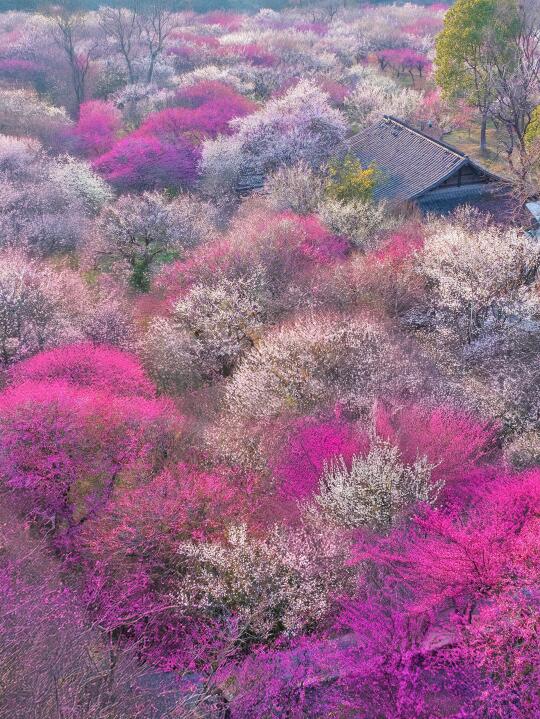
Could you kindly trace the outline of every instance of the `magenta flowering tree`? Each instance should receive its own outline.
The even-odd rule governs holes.
[[[0,466],[4,485],[16,492],[32,514],[47,519],[57,526],[73,527],[88,519],[108,498],[120,476],[127,476],[133,472],[141,478],[161,465],[173,435],[180,429],[180,420],[168,402],[137,397],[121,397],[94,389],[77,387],[63,382],[24,382],[6,390],[0,397]]]
[[[229,105],[232,109],[236,108],[238,115],[247,114],[257,108],[254,103],[237,92],[229,85],[222,82],[210,80],[204,80],[179,89],[176,94],[176,100],[181,106],[196,108],[211,103],[220,101]],[[205,40],[210,40],[213,38],[205,38]]]
[[[315,491],[326,464],[341,456],[346,462],[350,462],[353,455],[365,453],[369,447],[368,437],[343,420],[335,418],[324,421],[306,417],[292,422],[288,430],[288,437],[273,470],[281,484],[281,494],[288,499],[301,500],[308,498]]]
[[[234,635],[234,617],[212,617],[171,596],[173,586],[178,577],[190,571],[179,559],[178,553],[181,542],[193,542],[195,546],[224,540],[227,527],[254,515],[254,479],[235,469],[219,467],[206,471],[181,463],[169,467],[152,479],[137,486],[118,487],[114,495],[101,512],[83,526],[77,540],[77,548],[85,569],[85,596],[99,622],[111,630],[136,639],[145,658],[156,666],[181,673],[189,669],[208,675],[215,671],[216,652],[226,649],[223,659],[228,659],[230,650],[237,651],[238,631]]]
[[[279,58],[257,43],[252,43],[237,45],[233,44],[226,46],[226,54],[230,57],[236,57],[242,60],[246,60],[256,66],[261,67],[273,67],[279,63]]]
[[[243,115],[236,113],[240,110],[225,102],[208,102],[194,108],[190,107],[170,108],[150,116],[136,132],[134,136],[154,136],[171,143],[175,142],[177,138],[184,135],[196,141],[200,141],[206,137],[214,137],[219,133],[230,133],[229,121],[235,117]]]
[[[64,382],[75,387],[92,389],[120,396],[139,396],[149,398],[155,396],[155,389],[145,373],[139,361],[133,356],[114,348],[87,343],[66,346],[38,354],[13,366],[10,375],[11,383],[17,385],[26,382]]]
[[[377,54],[377,59],[382,70],[391,67],[397,74],[406,73],[410,75],[413,86],[415,79],[415,73],[421,78],[431,68],[431,64],[426,56],[409,48],[392,48],[379,51]]]
[[[423,248],[424,241],[423,230],[420,226],[412,225],[402,227],[397,231],[390,234],[390,236],[383,242],[382,246],[373,253],[373,258],[379,263],[392,265],[397,269],[412,256]]]
[[[256,105],[223,83],[212,81],[204,81],[180,90],[176,94],[176,100],[181,107],[173,107],[150,115],[136,132],[134,136],[154,136],[173,144],[178,137],[186,136],[197,142],[208,137],[212,138],[221,133],[229,134],[231,130],[229,123],[232,119],[244,117],[256,109]]]
[[[286,212],[278,216],[277,220],[293,223],[293,233],[298,233],[300,237],[299,249],[302,255],[316,263],[328,263],[345,257],[349,249],[349,244],[346,239],[330,232],[315,215],[300,216],[292,212]]]
[[[248,518],[248,507],[255,490],[254,479],[226,466],[204,471],[184,463],[180,463],[164,470],[149,481],[117,490],[113,502],[87,527],[81,538],[83,553],[119,578],[127,566],[139,560],[151,567],[156,563],[173,560],[177,544],[184,540],[206,541],[223,537],[226,526]]]
[[[232,32],[239,30],[242,26],[245,19],[245,16],[236,13],[219,10],[215,10],[202,15],[198,20],[203,24],[212,25],[216,25],[229,31]]]
[[[168,188],[182,189],[192,186],[197,176],[198,149],[182,136],[175,138],[174,144],[163,141],[152,135],[138,135],[132,134],[117,142],[110,151],[97,158],[93,163],[93,169],[121,191]]]
[[[378,436],[399,447],[405,461],[411,463],[418,457],[425,456],[434,467],[432,473],[433,480],[444,480],[447,491],[455,491],[464,480],[478,468],[497,459],[497,428],[489,423],[479,421],[463,413],[446,407],[431,408],[414,405],[406,406],[394,410],[379,403],[375,415],[375,425]]]
[[[176,95],[176,101],[182,106],[169,108],[150,115],[139,128],[119,141],[94,161],[94,168],[110,182],[121,190],[157,189],[161,188],[184,189],[191,187],[197,176],[197,166],[200,154],[200,145],[204,139],[231,132],[229,124],[232,119],[245,117],[256,109],[255,104],[222,83],[207,81],[179,90]],[[98,120],[90,118],[88,125],[95,128]]]
[[[116,107],[110,103],[98,100],[92,100],[84,103],[80,107],[78,120],[74,127],[69,129],[69,138],[73,144],[76,152],[88,157],[95,157],[109,151],[113,146],[121,126],[121,116]]]
[[[75,586],[67,587],[64,582],[65,569],[35,536],[31,537],[23,522],[14,521],[13,507],[4,498],[0,510],[4,546],[0,560],[0,657],[3,686],[0,708],[1,714],[16,716],[20,719],[49,719],[60,712],[63,719],[118,719],[127,712],[131,719],[159,719],[154,707],[165,700],[164,676],[154,689],[146,678],[150,678],[149,668],[141,664],[137,646],[132,642],[116,643],[104,629],[90,622],[86,606]],[[168,684],[168,696],[174,698],[174,685]],[[122,705],[121,715],[115,710],[119,700]]]
[[[0,77],[12,82],[30,82],[39,90],[43,89],[45,82],[46,70],[45,66],[38,62],[31,60],[14,57],[5,57],[0,60]]]

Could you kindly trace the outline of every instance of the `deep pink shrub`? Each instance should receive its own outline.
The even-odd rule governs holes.
[[[176,611],[165,591],[169,573],[166,567],[157,563],[150,568],[143,564],[125,565],[123,575],[112,575],[106,567],[98,563],[87,571],[84,600],[95,621],[122,641],[131,640],[137,644],[139,657],[153,667],[166,672],[176,672],[182,679],[182,690],[188,693],[191,688],[196,693],[205,674],[211,676],[215,671],[215,662],[230,650],[232,642],[226,639],[238,635],[238,624],[233,617],[226,619],[202,622],[198,617]],[[193,672],[192,676],[185,676],[185,672]],[[228,623],[232,628],[227,632]]]
[[[74,145],[74,150],[90,157],[95,157],[109,151],[113,146],[121,126],[121,115],[115,106],[110,103],[98,100],[94,100],[81,104],[78,121],[70,131],[70,136]]]
[[[375,252],[373,256],[377,262],[388,263],[394,265],[398,265],[412,256],[416,252],[421,250],[424,244],[424,238],[422,228],[414,225],[401,227],[399,231],[392,233],[388,239],[383,243],[382,247]]]
[[[217,81],[202,81],[179,90],[176,94],[176,101],[185,107],[198,108],[208,103],[219,102],[230,105],[232,112],[233,107],[238,114],[234,116],[241,116],[253,111],[256,109],[256,104],[244,97],[227,84]]]
[[[129,564],[136,558],[153,562],[172,559],[178,542],[185,540],[208,541],[221,537],[229,524],[241,521],[246,518],[253,489],[252,482],[249,477],[234,469],[222,467],[206,471],[182,463],[166,469],[148,482],[123,487],[116,490],[108,507],[83,532],[81,542],[89,556],[121,574],[123,562]]]
[[[381,68],[384,69],[388,66],[392,67],[398,71],[407,72],[413,76],[413,71],[416,71],[421,78],[424,72],[431,68],[431,63],[426,56],[409,48],[392,48],[379,51],[376,55]]]
[[[333,103],[339,105],[343,103],[350,91],[350,88],[336,81],[326,78],[321,78],[319,83],[318,83],[321,88],[330,98]]]
[[[466,612],[469,607],[488,603],[511,587],[523,591],[537,582],[540,576],[539,545],[540,473],[536,470],[516,476],[500,476],[475,497],[467,508],[456,505],[451,512],[426,507],[415,519],[411,526],[399,529],[382,542],[373,555],[387,567],[399,567],[399,576],[411,593],[411,607],[418,611],[433,611],[443,609],[451,604],[455,613]]]
[[[10,372],[11,384],[20,384],[28,381],[35,382],[65,382],[76,387],[93,389],[121,396],[140,396],[150,398],[156,395],[155,387],[146,375],[139,361],[133,356],[114,348],[85,343],[67,346],[40,353],[15,365]]]
[[[379,404],[376,411],[375,424],[377,434],[383,439],[399,447],[404,460],[408,463],[413,463],[417,457],[426,456],[429,462],[435,465],[432,475],[435,480],[443,479],[449,492],[456,490],[461,481],[484,464],[492,462],[498,455],[496,445],[497,428],[489,423],[479,421],[465,414],[449,408],[440,407],[433,409],[416,405],[411,405],[395,409]]]
[[[235,31],[240,29],[245,19],[243,15],[220,10],[216,10],[207,13],[199,17],[198,19],[202,24],[217,25],[229,31]]]
[[[110,151],[94,160],[93,168],[109,182],[122,191],[167,188],[188,188],[193,184],[197,176],[197,167],[200,151],[190,142],[181,136],[175,138],[174,144],[159,139],[151,135],[132,134],[116,143]]]
[[[226,240],[220,239],[213,242],[202,244],[193,250],[185,260],[181,260],[164,266],[156,278],[153,285],[153,292],[156,297],[165,299],[166,304],[170,304],[188,291],[194,284],[207,282],[213,277],[227,271],[231,265],[232,252],[230,243]]]
[[[46,71],[45,67],[41,64],[33,61],[15,58],[0,58],[0,77],[10,81],[27,82],[31,82],[35,84],[40,84],[44,82]]]
[[[181,421],[168,401],[147,399],[139,396],[120,397],[88,388],[81,388],[62,382],[26,382],[7,389],[0,397],[0,474],[6,487],[16,490],[34,514],[66,521],[71,526],[84,520],[106,502],[120,474],[135,472],[140,479],[153,470],[172,435],[180,430]]]
[[[236,266],[244,267],[260,264],[266,267],[277,282],[285,283],[293,279],[298,283],[303,272],[309,272],[315,268],[342,260],[348,252],[348,245],[345,240],[330,233],[315,216],[301,216],[291,212],[277,214],[256,210],[238,218],[226,238],[199,246],[184,260],[167,266],[155,280],[154,289],[156,295],[169,297],[171,301],[180,296],[197,282],[207,282],[218,272],[223,273]]]
[[[195,87],[180,91],[177,96],[179,101],[187,106],[170,108],[150,115],[138,129],[118,142],[107,152],[96,159],[93,164],[95,170],[115,186],[122,190],[170,188],[183,189],[191,186],[196,178],[201,142],[207,137],[214,137],[218,134],[229,132],[229,123],[232,118],[244,116],[256,109],[253,103],[221,83],[201,83]]]
[[[280,59],[261,46],[255,43],[250,43],[243,45],[227,45],[225,51],[228,56],[243,58],[256,66],[267,67],[271,67],[277,65]]]
[[[206,471],[184,464],[168,468],[148,482],[117,487],[108,505],[81,529],[77,544],[81,560],[86,568],[86,597],[100,623],[112,629],[127,632],[136,637],[145,656],[158,667],[183,671],[188,667],[201,669],[211,662],[211,646],[203,653],[201,642],[207,643],[210,638],[206,630],[215,632],[214,643],[218,642],[218,630],[205,620],[206,628],[197,624],[194,617],[186,624],[189,607],[177,614],[170,605],[169,584],[179,541],[215,541],[223,539],[227,526],[249,520],[254,513],[252,478],[238,470],[222,467]]]
[[[279,218],[288,222],[294,223],[296,230],[301,234],[300,251],[305,257],[318,263],[325,263],[344,258],[349,248],[348,242],[344,238],[334,235],[322,224],[318,218],[312,215],[308,216],[301,216],[291,212],[281,213]]]
[[[315,216],[302,216],[289,211],[275,214],[262,210],[256,210],[244,217],[240,217],[230,230],[232,253],[242,257],[244,262],[261,262],[274,265],[282,264],[283,279],[294,276],[296,280],[301,272],[315,266],[341,260],[348,252],[348,243],[344,239],[333,235]]]
[[[354,454],[364,454],[369,449],[369,440],[367,435],[341,420],[337,419],[322,421],[308,417],[294,421],[290,426],[285,446],[280,451],[274,467],[274,473],[280,483],[280,492],[287,500],[300,500],[308,498],[317,488],[319,479],[326,463],[341,456],[348,464]]]
[[[210,35],[200,35],[190,32],[180,31],[171,32],[171,39],[177,39],[183,42],[202,47],[217,48],[220,46],[220,42],[218,38]],[[173,53],[182,48],[171,47],[168,51]]]
[[[232,118],[245,116],[255,109],[255,105],[225,86],[213,87],[200,87],[198,93],[196,89],[192,93],[186,92],[178,93],[177,98],[187,107],[170,108],[149,116],[133,136],[154,136],[165,142],[175,144],[179,138],[187,135],[192,141],[199,142],[206,137],[214,137],[218,134],[230,132],[229,123]]]
[[[436,717],[459,716],[467,717],[510,716],[522,719],[536,715],[539,706],[537,693],[538,665],[537,625],[539,601],[537,587],[540,576],[539,545],[540,473],[536,470],[517,476],[501,476],[465,506],[456,505],[451,512],[425,507],[411,524],[398,528],[377,543],[360,536],[356,561],[373,564],[355,600],[346,602],[338,623],[339,631],[351,637],[338,664],[347,667],[354,684],[343,688],[342,696],[369,701],[362,713],[368,716],[370,706],[382,707],[385,716]]]
[[[461,643],[453,653],[448,664],[450,668],[458,662],[475,667],[477,672],[481,672],[481,681],[477,683],[479,690],[465,708],[466,715],[478,719],[484,716],[505,716],[521,719],[540,716],[540,644],[538,640],[538,618],[540,614],[540,593],[536,587],[522,591],[508,591],[498,596],[497,601],[481,606],[472,622],[463,625]]]

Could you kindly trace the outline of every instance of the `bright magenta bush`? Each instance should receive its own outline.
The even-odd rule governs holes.
[[[431,408],[413,405],[395,409],[379,404],[376,411],[375,425],[378,436],[398,446],[406,463],[413,463],[417,457],[424,456],[434,465],[432,475],[435,480],[443,480],[448,490],[455,488],[480,466],[498,458],[496,445],[497,428],[488,423],[478,421],[471,417],[452,409],[443,407]]]
[[[138,135],[132,134],[117,142],[110,151],[97,158],[93,163],[93,168],[114,186],[123,191],[168,188],[189,188],[197,177],[198,148],[182,137],[175,137],[174,144],[163,141],[152,135]]]
[[[133,472],[142,477],[157,465],[172,435],[179,430],[181,423],[169,402],[136,396],[122,397],[94,389],[77,387],[63,382],[24,382],[6,390],[0,397],[0,469],[4,485],[21,493],[31,512],[44,518],[57,517],[54,521],[65,522],[70,526],[79,524],[95,512],[109,497],[115,484],[124,472]]]
[[[75,151],[90,157],[95,157],[109,151],[113,146],[121,126],[121,116],[116,107],[110,103],[98,100],[93,100],[81,104],[78,121],[70,132],[74,145]]]
[[[367,436],[342,420],[334,419],[323,421],[307,417],[292,422],[289,429],[287,443],[280,453],[280,458],[276,462],[274,472],[280,482],[280,491],[285,498],[296,500],[306,499],[317,490],[319,479],[326,464],[342,456],[349,463],[353,455],[365,453],[369,447],[369,441]]]
[[[93,345],[88,343],[67,346],[41,353],[15,365],[10,372],[11,384],[21,384],[25,382],[63,382],[76,387],[87,388],[121,396],[139,396],[149,398],[155,396],[155,388],[146,375],[139,361],[133,356],[115,348]]]
[[[349,243],[345,239],[331,233],[316,216],[302,216],[289,212],[279,215],[277,219],[293,223],[294,230],[292,236],[297,232],[301,237],[299,248],[301,253],[308,259],[320,263],[331,262],[345,257],[349,248]]]

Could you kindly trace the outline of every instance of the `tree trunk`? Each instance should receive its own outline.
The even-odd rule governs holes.
[[[480,135],[480,150],[482,155],[487,155],[487,113],[484,112],[482,115]]]

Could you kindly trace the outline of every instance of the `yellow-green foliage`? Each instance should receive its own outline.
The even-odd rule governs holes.
[[[366,201],[371,200],[373,196],[373,192],[379,178],[379,173],[375,167],[363,168],[359,160],[353,156],[348,155],[341,161],[334,161],[329,168],[329,179],[326,190],[328,195],[337,200],[346,202],[360,199]]]
[[[476,104],[481,103],[490,92],[490,68],[494,57],[506,64],[512,63],[511,40],[519,30],[516,0],[457,0],[445,17],[444,28],[436,40],[436,68],[435,79],[447,99],[464,96]]]
[[[540,142],[540,106],[537,106],[533,111],[531,115],[531,119],[527,127],[525,134],[525,140],[528,146],[534,145],[538,145]]]

